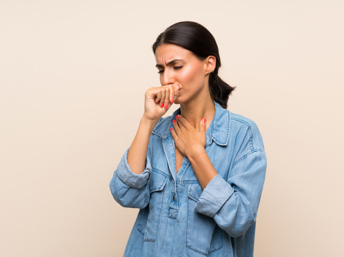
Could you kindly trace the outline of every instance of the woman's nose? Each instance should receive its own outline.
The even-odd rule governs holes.
[[[162,84],[163,85],[167,85],[172,84],[176,81],[175,80],[171,73],[169,73],[165,68],[163,75],[162,82],[161,80]]]

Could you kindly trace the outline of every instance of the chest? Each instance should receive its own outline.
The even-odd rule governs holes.
[[[178,182],[185,183],[183,182],[189,183],[193,181],[197,182],[197,178],[189,159],[180,152],[173,142],[173,139],[166,137],[168,138],[161,139],[160,137],[156,136],[154,141],[150,149],[151,157],[151,165],[153,169],[158,171],[162,174],[164,174],[172,180],[173,176],[176,180],[177,176],[176,178],[174,174],[182,175],[178,177]],[[226,146],[227,147],[220,146],[213,142],[212,144],[205,148],[210,161],[214,167],[217,172],[221,174],[224,178],[228,178],[228,173],[231,161],[230,147]],[[174,167],[170,166],[174,164]],[[176,171],[172,171],[173,168]]]
[[[178,149],[179,148],[175,147],[176,163],[176,171],[178,175],[178,173],[180,168],[181,168],[184,157]]]

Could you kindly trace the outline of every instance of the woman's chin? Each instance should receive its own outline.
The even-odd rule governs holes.
[[[178,96],[177,99],[175,99],[174,103],[176,104],[180,104],[184,102],[182,98],[182,96]]]
[[[180,104],[181,103],[179,99],[179,98],[175,100],[174,103],[175,104]]]

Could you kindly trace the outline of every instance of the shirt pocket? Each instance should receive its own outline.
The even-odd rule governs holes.
[[[148,204],[145,208],[141,209],[140,210],[138,214],[137,221],[137,225],[136,227],[139,232],[143,235],[144,235],[144,232],[147,221],[147,219],[149,211],[149,206]]]
[[[190,184],[188,190],[188,200],[186,238],[186,247],[191,249],[202,254],[207,255],[210,253],[223,247],[223,231],[216,223],[213,218],[197,212],[194,210],[197,203],[203,190],[198,182],[194,184]]]
[[[156,241],[159,227],[161,212],[162,214],[162,210],[164,195],[164,189],[169,179],[165,176],[157,172],[153,168],[149,184],[150,195],[148,216],[146,226],[144,232],[144,241]]]

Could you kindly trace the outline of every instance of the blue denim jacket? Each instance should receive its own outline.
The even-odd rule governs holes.
[[[255,122],[245,117],[223,108],[215,101],[215,115],[206,132],[206,142],[205,149],[214,167],[218,174],[213,178],[203,190],[199,183],[188,158],[184,157],[180,171],[176,174],[176,165],[175,146],[170,130],[173,126],[173,120],[180,111],[180,107],[170,116],[160,118],[150,137],[147,151],[145,169],[143,173],[137,174],[131,171],[127,161],[128,148],[125,152],[116,169],[110,182],[110,189],[114,198],[121,206],[140,209],[125,249],[124,257],[202,257],[206,256],[219,257],[253,257],[256,221],[257,213],[265,179],[267,161],[262,137]]]

